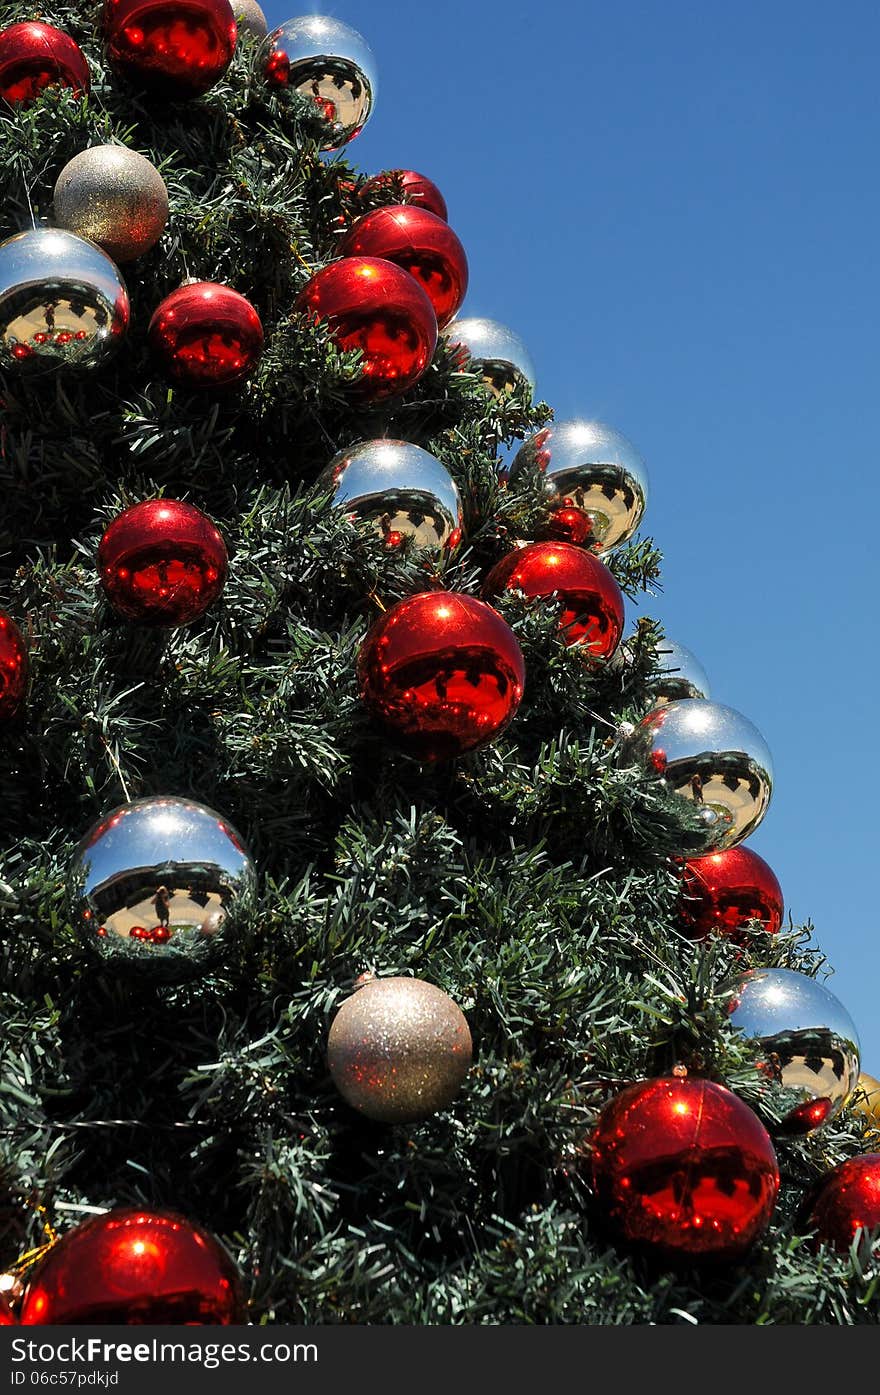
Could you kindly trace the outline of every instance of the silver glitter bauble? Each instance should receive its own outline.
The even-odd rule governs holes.
[[[268,35],[268,23],[264,12],[256,0],[232,0],[232,8],[239,35],[246,33],[256,40],[262,40]]]
[[[511,464],[509,479],[513,486],[522,472],[537,470],[543,475],[549,515],[573,510],[582,516],[587,536],[586,545],[599,554],[626,542],[639,526],[647,504],[648,480],[643,461],[632,445],[621,433],[598,421],[568,420],[547,425],[523,444]],[[583,539],[573,533],[568,540],[579,543]]]
[[[337,454],[319,477],[317,488],[333,492],[333,502],[354,517],[370,521],[389,547],[398,546],[405,536],[413,538],[416,545],[438,551],[456,546],[461,537],[461,499],[455,483],[445,466],[435,457],[418,446],[404,441],[378,439],[361,442]]]
[[[335,1085],[349,1104],[370,1118],[389,1123],[415,1121],[447,1107],[457,1093],[469,1069],[472,1056],[472,1040],[465,1017],[453,1000],[437,986],[416,978],[392,977],[370,979],[342,1004],[332,1024],[328,1040],[328,1065]]]
[[[0,366],[35,371],[57,368],[94,368],[107,361],[117,349],[129,325],[130,311],[128,293],[117,267],[99,247],[86,240],[62,229],[39,228],[18,234],[0,244]]]
[[[766,968],[747,973],[740,982],[731,1009],[731,1023],[743,1036],[760,1044],[761,1057],[756,1066],[766,1083],[764,1097],[786,1133],[808,1133],[837,1116],[858,1085],[860,1066],[860,1049],[857,1031],[846,1009],[828,989],[806,974],[782,968]]]
[[[703,667],[690,651],[673,641],[664,638],[658,642],[656,652],[657,672],[648,679],[653,701],[657,706],[675,700],[700,698],[707,699],[711,697],[710,686]]]
[[[92,828],[76,849],[72,870],[78,920],[84,940],[100,954],[109,968],[138,973],[144,971],[163,981],[176,981],[200,975],[222,956],[229,908],[255,887],[255,867],[236,830],[221,815],[195,801],[170,795],[139,799],[114,810]]]
[[[535,370],[529,353],[520,337],[508,327],[492,319],[480,317],[462,317],[451,322],[442,332],[450,347],[459,346],[462,351],[457,357],[461,369],[474,369],[481,372],[483,380],[496,396],[510,393],[517,387],[525,387],[533,394],[536,380]]]
[[[773,779],[771,755],[760,733],[749,720],[731,708],[703,699],[676,700],[653,709],[639,724],[627,747],[664,777],[673,791],[700,808],[704,830],[692,834],[687,847],[680,850],[690,856],[733,847],[751,834],[761,823],[771,799]]]
[[[75,156],[61,171],[54,190],[54,218],[57,225],[98,245],[116,262],[130,262],[154,247],[164,230],[169,214],[168,192],[163,179],[153,164],[139,153],[121,145],[105,145],[88,149]]]
[[[267,82],[273,86],[294,89],[313,100],[326,121],[327,132],[322,149],[339,149],[356,136],[368,120],[375,102],[377,83],[375,60],[367,43],[357,31],[336,19],[318,15],[304,15],[287,21],[274,30],[265,41],[265,72]]]

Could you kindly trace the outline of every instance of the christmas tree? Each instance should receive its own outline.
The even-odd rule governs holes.
[[[208,1235],[215,1281],[243,1296],[219,1308],[205,1279],[200,1320],[282,1323],[852,1323],[877,1321],[878,1159],[849,1016],[820,983],[823,962],[806,928],[784,924],[774,874],[743,843],[770,801],[770,761],[752,724],[707,700],[702,675],[646,618],[624,635],[624,604],[659,582],[660,552],[639,530],[646,492],[639,460],[622,436],[594,425],[554,423],[515,335],[459,318],[468,264],[437,189],[409,171],[368,178],[347,157],[374,98],[371,57],[358,35],[327,21],[295,22],[265,41],[254,2],[207,0],[174,17],[173,6],[73,0],[40,12],[10,0],[0,35],[0,458],[4,487],[0,578],[4,797],[0,811],[0,1188],[0,1262],[27,1290],[8,1310],[25,1321],[63,1321],[52,1263],[82,1281],[111,1221],[172,1212]],[[91,1321],[193,1320],[162,1302],[112,1310],[90,1289]]]

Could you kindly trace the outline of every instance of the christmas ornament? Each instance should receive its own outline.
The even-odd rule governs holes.
[[[203,513],[191,504],[165,499],[143,501],[124,510],[106,529],[99,544],[98,563],[102,587],[112,608],[123,617],[139,624],[170,627],[190,624],[206,612],[220,594],[225,583],[228,563],[226,546],[219,531]]]
[[[266,79],[270,86],[293,89],[312,99],[327,127],[322,146],[325,150],[338,149],[357,136],[369,118],[375,101],[376,77],[374,56],[359,32],[328,16],[305,15],[287,21],[272,32],[266,42]]]
[[[23,704],[27,690],[29,666],[28,652],[23,635],[14,620],[6,612],[0,611],[0,720],[6,720],[15,716]]]
[[[518,388],[534,393],[536,375],[531,358],[522,340],[507,326],[487,318],[466,317],[455,320],[444,328],[444,337],[452,350],[454,359],[459,371],[476,371],[482,374],[483,383],[498,397],[509,394]]]
[[[264,344],[262,324],[256,311],[247,299],[227,286],[211,282],[192,282],[182,286],[165,297],[153,314],[148,329],[149,342],[165,373],[175,381],[189,388],[223,388],[243,382],[256,366]]]
[[[0,32],[0,98],[12,106],[31,104],[46,87],[64,86],[78,96],[88,93],[90,86],[89,68],[82,51],[70,36],[58,29],[38,21],[28,21],[12,25]]]
[[[236,830],[220,814],[192,800],[173,796],[154,796],[122,805],[98,821],[82,840],[74,854],[72,872],[77,917],[83,939],[99,953],[106,967],[134,973],[149,971],[155,980],[171,982],[197,977],[223,956],[229,910],[252,892],[255,882],[255,867]]]
[[[456,1095],[471,1065],[472,1043],[467,1021],[457,1004],[437,986],[416,978],[394,977],[370,979],[343,1003],[332,1023],[328,1040],[328,1064],[334,1084],[348,1103],[367,1117],[386,1123],[412,1122],[446,1108]]]
[[[296,299],[294,308],[325,324],[339,349],[362,351],[362,376],[356,389],[372,402],[405,391],[417,382],[431,362],[437,342],[437,320],[429,298],[417,281],[401,268],[385,260],[363,257],[348,257],[324,267],[309,280]]]
[[[729,707],[699,699],[673,701],[649,712],[623,747],[630,755],[662,774],[673,791],[699,808],[702,828],[684,835],[690,846],[681,850],[696,854],[733,847],[751,834],[762,821],[770,801],[773,781],[771,757],[763,739],[751,722]]]
[[[20,1283],[13,1274],[0,1274],[0,1326],[10,1326],[17,1325],[17,1319],[15,1315],[14,1303],[20,1296]]]
[[[815,1240],[844,1253],[849,1251],[860,1232],[870,1232],[880,1230],[880,1153],[874,1152],[848,1159],[831,1170],[810,1193],[799,1217],[800,1229],[815,1231]],[[863,1259],[868,1259],[871,1249],[867,1235],[863,1234],[859,1250]]]
[[[224,74],[233,56],[238,38],[230,0],[104,0],[103,24],[109,62],[114,71],[129,81],[173,100],[184,100],[203,94]]]
[[[426,209],[411,205],[395,205],[376,209],[360,219],[342,241],[340,251],[342,256],[361,256],[381,258],[398,265],[415,277],[430,299],[440,328],[449,323],[463,302],[468,284],[468,265],[464,248],[455,233],[444,220]]]
[[[691,698],[709,699],[711,695],[708,679],[701,665],[690,651],[674,642],[664,638],[658,642],[656,653],[657,672],[648,681],[654,706],[658,706],[666,702]]]
[[[373,717],[403,751],[423,761],[453,758],[487,744],[503,731],[516,713],[523,694],[526,667],[514,633],[498,613],[485,603],[460,593],[424,592],[399,602],[383,614],[368,633],[358,656],[358,676],[362,698]]]
[[[504,592],[519,591],[528,598],[555,598],[563,604],[558,625],[565,643],[584,647],[597,657],[607,659],[613,654],[620,640],[624,622],[624,600],[616,579],[604,564],[589,553],[564,543],[538,542],[515,549],[494,566],[485,581],[484,594],[490,601]]]
[[[828,989],[803,973],[781,968],[767,968],[749,972],[740,982],[730,1008],[730,1023],[748,1039],[760,1046],[761,1058],[756,1064],[763,1081],[762,1099],[780,1120],[779,1129],[784,1132],[806,1135],[838,1115],[858,1084],[860,1051],[857,1031],[846,1009]]]
[[[169,211],[168,193],[163,179],[150,161],[135,151],[120,145],[103,145],[88,149],[75,156],[62,170],[54,188],[54,217],[56,224],[99,245],[115,262],[128,262],[141,256],[156,244],[166,224]]]
[[[784,912],[784,900],[778,880],[769,865],[755,852],[745,846],[738,846],[687,861],[684,866],[683,889],[679,909],[679,921],[686,934],[698,940],[714,932],[736,940],[741,938],[740,933],[750,922],[758,921],[767,933],[776,934],[780,928]]]
[[[852,1102],[853,1108],[865,1118],[872,1126],[869,1137],[880,1139],[880,1081],[863,1071],[859,1076],[857,1084],[857,1093]]]
[[[766,1230],[775,1204],[780,1180],[776,1156],[768,1133],[752,1111],[730,1091],[705,1079],[663,1078],[638,1082],[625,1089],[602,1110],[591,1142],[593,1191],[608,1223],[624,1241],[659,1252],[667,1260],[739,1260]]]
[[[639,526],[647,503],[647,477],[642,460],[629,441],[618,432],[598,421],[568,420],[543,427],[521,447],[511,465],[510,483],[513,487],[524,473],[538,471],[543,474],[549,519],[561,539],[577,543],[586,541],[593,551],[601,554],[627,541]]]
[[[128,292],[117,268],[99,247],[65,230],[41,227],[15,235],[0,244],[0,367],[39,370],[55,368],[94,368],[106,362],[116,350],[128,327],[130,314]]]
[[[444,465],[428,452],[409,442],[379,439],[361,442],[337,454],[319,477],[316,488],[333,494],[333,504],[344,508],[351,517],[369,521],[389,547],[398,546],[409,536],[416,545],[436,552],[457,546],[461,538],[461,500],[455,483]]]
[[[234,1325],[246,1322],[246,1308],[239,1275],[229,1254],[208,1231],[172,1212],[119,1208],[85,1221],[63,1235],[40,1262],[26,1289],[21,1316],[21,1325]]]
[[[256,0],[233,0],[233,16],[235,20],[239,38],[244,32],[260,42],[268,35],[268,24],[264,12]]]
[[[360,191],[360,198],[369,200],[379,193],[397,194],[401,197],[393,201],[411,204],[425,209],[446,221],[448,214],[446,202],[438,187],[430,179],[412,170],[390,170],[372,177],[365,182]]]

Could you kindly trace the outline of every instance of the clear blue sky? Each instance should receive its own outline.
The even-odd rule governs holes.
[[[877,336],[880,229],[880,13],[875,0],[852,0],[835,12],[813,0],[580,3],[452,0],[430,5],[351,2],[326,9],[365,34],[379,68],[378,108],[349,154],[362,170],[414,167],[439,183],[469,257],[472,284],[464,312],[504,319],[524,336],[537,366],[539,391],[561,416],[604,417],[632,438],[647,460],[653,490],[644,526],[665,553],[664,594],[645,610],[702,659],[717,699],[740,709],[762,729],[774,756],[776,785],[770,812],[750,844],[774,866],[796,921],[814,919],[818,941],[837,973],[829,985],[851,1011],[861,1035],[864,1068],[880,1078],[880,913],[878,909],[880,754],[875,743],[878,676],[876,597],[880,584],[878,445],[880,441]],[[270,25],[303,11],[268,0]]]

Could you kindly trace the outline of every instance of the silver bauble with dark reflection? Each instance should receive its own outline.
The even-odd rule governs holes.
[[[837,998],[823,985],[804,973],[782,968],[762,968],[746,974],[739,983],[730,1010],[730,1023],[748,1039],[760,1045],[760,1059],[755,1063],[765,1084],[762,1094],[785,1133],[808,1134],[837,1116],[857,1087],[860,1069],[860,1050],[857,1032],[851,1017]]]
[[[589,538],[584,544],[597,553],[603,553],[626,542],[638,528],[647,505],[648,481],[644,463],[632,444],[619,432],[601,422],[576,419],[552,423],[541,429],[522,445],[511,465],[509,479],[513,486],[522,472],[537,470],[543,475],[549,516],[563,510],[574,510],[583,515]],[[573,535],[570,541],[581,541]]]
[[[92,369],[106,362],[118,348],[129,324],[130,310],[126,286],[116,266],[98,246],[66,230],[42,227],[17,234],[0,244],[0,366],[34,372],[61,368]]]
[[[327,133],[321,147],[326,150],[340,148],[356,136],[368,120],[375,102],[377,83],[375,59],[363,36],[351,27],[334,18],[311,14],[289,19],[271,32],[264,44],[266,82],[271,86],[293,89],[312,99],[325,120]]]
[[[128,973],[144,972],[161,981],[179,981],[200,975],[222,958],[226,923],[230,910],[255,888],[255,867],[236,830],[217,812],[192,800],[175,796],[153,796],[122,805],[97,822],[80,843],[74,855],[72,875],[78,922],[84,941],[101,955],[107,967]]]
[[[506,325],[486,317],[461,317],[453,321],[441,332],[451,348],[458,346],[460,351],[456,356],[460,369],[480,372],[484,382],[497,397],[508,394],[518,387],[526,387],[532,394],[535,388],[536,376],[532,360],[521,338]]]
[[[461,537],[462,513],[459,491],[447,468],[435,457],[423,449],[407,441],[376,439],[358,443],[338,453],[323,471],[317,483],[319,489],[333,493],[333,502],[351,516],[370,522],[389,547],[399,546],[404,537],[410,537],[418,547],[438,551],[456,546]]]
[[[125,146],[111,144],[92,147],[79,153],[64,166],[55,184],[53,209],[55,224],[98,245],[116,262],[129,262],[143,255],[155,245],[164,230],[169,214],[169,199],[165,183],[155,166],[143,155]]]
[[[657,642],[656,653],[656,671],[647,681],[652,693],[652,700],[657,705],[677,700],[698,698],[709,699],[711,694],[708,678],[701,664],[689,650],[671,640],[665,638]]]
[[[765,815],[773,791],[772,760],[764,739],[752,723],[734,709],[703,699],[676,700],[652,709],[628,738],[624,747],[661,775],[673,791],[696,806],[701,816],[701,830],[689,835],[687,846],[680,850],[690,856],[733,847],[754,832]]]

